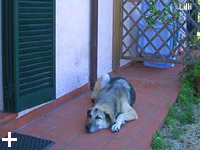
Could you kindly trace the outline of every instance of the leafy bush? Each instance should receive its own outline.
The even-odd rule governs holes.
[[[198,99],[196,96],[197,87],[196,86],[195,77],[193,72],[193,68],[191,66],[187,66],[183,71],[181,75],[181,85],[180,92],[179,92],[177,104],[178,104],[180,110],[177,116],[177,120],[182,124],[194,123],[194,113],[192,109],[193,104],[194,104],[198,103]]]
[[[191,66],[186,66],[182,72],[180,72],[180,76],[181,86],[180,91],[178,97],[178,105],[182,107],[188,107],[186,108],[190,107],[189,108],[194,104],[197,104],[199,102],[197,96],[198,95],[197,92],[197,88],[194,70],[193,68],[196,68]]]
[[[194,116],[194,112],[193,112],[192,108],[188,108],[190,107],[186,108],[182,108],[181,112],[177,117],[177,118],[181,124],[190,124],[195,122]]]
[[[178,105],[180,105],[182,107],[187,106],[185,107],[190,107],[191,105],[195,103],[196,98],[195,97],[196,90],[194,88],[192,84],[187,81],[185,81],[181,83],[181,86],[180,91],[178,97]]]
[[[200,76],[200,65],[196,63],[193,68],[194,70],[194,76]]]
[[[176,111],[175,107],[172,107],[174,106],[170,104],[169,107],[169,111],[167,116],[165,120],[165,125],[170,126],[170,125],[174,125],[176,123],[176,119],[174,118],[176,118],[177,110]]]

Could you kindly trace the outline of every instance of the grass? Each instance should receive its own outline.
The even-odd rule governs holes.
[[[153,139],[151,146],[153,149],[158,150],[162,149],[167,147],[166,143],[165,145],[163,138],[164,140],[164,135],[159,131],[157,131],[154,136]]]
[[[198,104],[199,100],[197,90],[196,82],[192,66],[186,66],[182,72],[180,72],[180,82],[181,80],[180,86],[181,86],[177,100],[176,104],[174,105],[170,104],[169,107],[169,111],[164,123],[165,127],[170,127],[172,128],[171,133],[171,137],[176,140],[178,140],[182,143],[184,143],[184,139],[181,138],[181,133],[182,135],[185,131],[180,129],[179,126],[186,124],[190,124],[195,122],[193,109],[193,105]],[[167,145],[169,147],[164,141],[165,136],[164,135],[161,131],[157,131],[153,138],[152,142],[151,147],[153,150],[162,149],[166,149]]]
[[[172,134],[173,138],[177,140],[178,138],[179,140],[179,138],[182,133],[182,131],[178,128],[173,128],[172,130]]]
[[[180,142],[183,143],[185,142],[184,138],[180,138]]]
[[[168,115],[165,120],[165,123],[168,127],[170,125],[174,125],[176,121],[175,117],[177,112],[177,110],[173,107],[174,106],[170,104],[169,106],[169,110]]]

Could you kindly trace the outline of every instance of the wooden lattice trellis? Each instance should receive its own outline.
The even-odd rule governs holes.
[[[200,41],[199,37],[200,25],[200,0],[179,0],[122,0],[116,0],[114,7],[114,14],[115,18],[114,25],[114,39],[114,45],[117,43],[115,39],[118,38],[118,42],[118,46],[114,46],[115,52],[113,56],[117,56],[115,53],[119,53],[118,57],[114,58],[122,59],[145,60],[157,62],[169,62],[187,64],[193,64],[197,61],[200,61]],[[119,51],[115,49],[118,48]]]

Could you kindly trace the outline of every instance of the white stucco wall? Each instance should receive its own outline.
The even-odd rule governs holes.
[[[98,29],[99,27],[98,34],[98,76],[109,72],[112,71],[112,43],[113,25],[113,0],[99,0],[99,12]]]
[[[98,36],[98,76],[112,71],[112,52],[113,44],[112,46],[113,34],[113,0],[99,0],[99,16],[98,29],[99,27]],[[126,64],[131,61],[124,60],[121,60],[120,62],[120,66],[122,66]]]
[[[71,91],[83,85],[88,82],[89,66],[89,39],[90,31],[89,33],[90,21],[90,0],[57,0],[56,3],[56,97],[59,97],[70,92]]]
[[[1,29],[1,0],[0,1],[0,110],[3,110],[3,96],[2,81],[2,39],[1,32],[2,34]]]

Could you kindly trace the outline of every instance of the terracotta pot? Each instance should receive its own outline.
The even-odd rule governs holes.
[[[200,91],[200,76],[197,76],[196,79],[198,90],[199,93]]]

